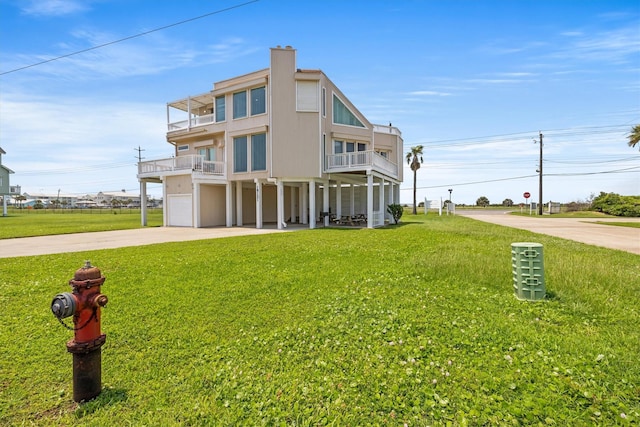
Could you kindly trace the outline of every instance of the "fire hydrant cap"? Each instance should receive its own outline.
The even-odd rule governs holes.
[[[75,272],[73,280],[78,281],[82,281],[99,279],[102,277],[100,268],[95,267],[91,266],[90,262],[87,261],[84,267],[80,268]]]

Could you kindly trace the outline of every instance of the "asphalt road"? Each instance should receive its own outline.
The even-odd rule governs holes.
[[[640,222],[640,218],[608,218],[604,219],[586,218],[560,218],[548,217],[509,215],[506,211],[486,210],[458,210],[457,214],[474,219],[503,226],[527,230],[538,233],[559,237],[592,245],[621,250],[633,253],[640,254],[640,228],[627,227],[598,224],[597,221],[612,222]]]

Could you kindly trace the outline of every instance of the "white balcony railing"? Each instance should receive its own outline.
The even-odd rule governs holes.
[[[398,169],[397,165],[387,159],[374,151],[362,151],[356,152],[326,155],[326,171],[329,172],[361,170],[371,168],[385,173],[394,177],[398,177]]]
[[[185,120],[169,123],[168,124],[168,131],[174,131],[184,129],[188,129],[199,126],[210,124],[214,122],[214,116],[212,113],[207,115],[195,116],[189,120]]]
[[[147,174],[160,174],[168,172],[189,170],[193,172],[211,175],[224,176],[226,169],[225,162],[211,161],[204,160],[204,157],[199,155],[186,155],[177,157],[141,162],[138,165],[138,172],[140,175]]]

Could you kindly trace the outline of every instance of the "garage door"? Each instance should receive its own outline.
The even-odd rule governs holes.
[[[174,226],[191,227],[193,226],[192,215],[192,195],[169,195],[167,200],[168,204],[168,226]]]

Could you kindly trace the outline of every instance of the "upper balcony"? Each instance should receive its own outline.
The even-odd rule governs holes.
[[[214,98],[211,91],[200,95],[187,97],[187,98],[172,102],[167,104],[167,128],[169,132],[181,130],[187,130],[198,126],[210,124],[215,122],[214,107]]]
[[[170,158],[139,162],[138,165],[138,179],[151,178],[158,178],[163,176],[176,175],[182,175],[187,173],[199,175],[203,178],[213,180],[224,180],[226,176],[226,166],[225,162],[204,160],[204,157],[199,155],[186,155]]]
[[[382,173],[396,179],[398,178],[398,166],[378,153],[370,150],[371,151],[364,151],[326,155],[326,173],[354,172],[370,170]]]

